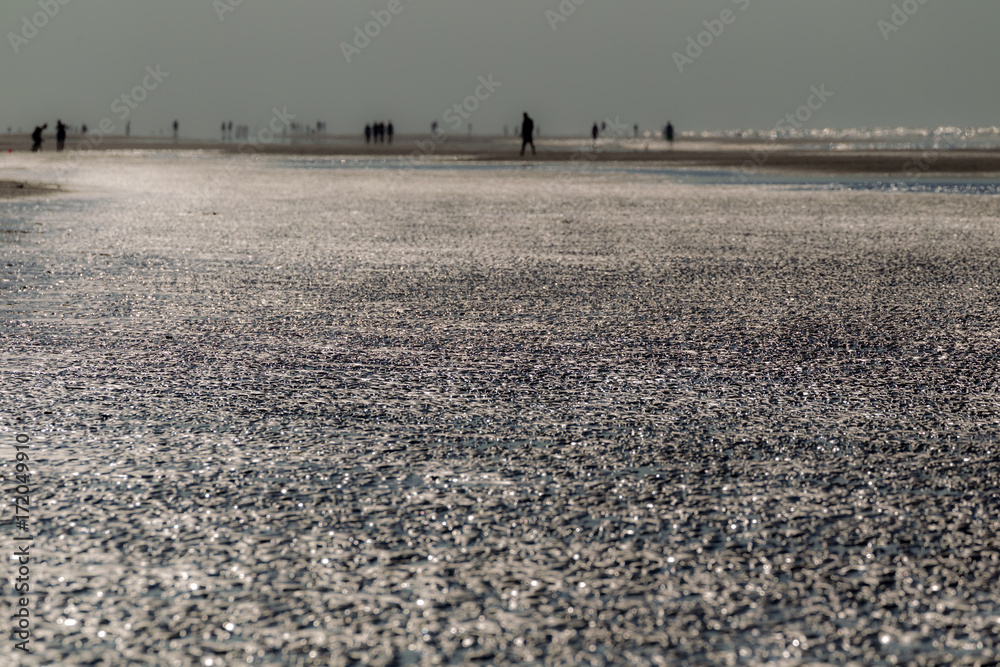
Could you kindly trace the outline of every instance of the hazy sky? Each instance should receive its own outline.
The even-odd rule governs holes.
[[[182,135],[214,137],[223,118],[263,127],[277,107],[307,123],[326,119],[330,133],[354,133],[371,119],[392,119],[400,132],[425,131],[434,118],[449,129],[457,114],[443,115],[456,104],[476,109],[468,118],[477,133],[498,133],[528,109],[545,134],[586,133],[592,121],[616,118],[653,130],[671,119],[682,130],[774,127],[777,120],[811,101],[815,108],[807,127],[1000,126],[1000,10],[988,0],[382,0],[4,0],[0,4],[0,131],[63,119],[75,125],[109,119],[119,133],[130,119],[134,134],[144,134],[180,118]],[[822,102],[809,91],[824,88],[832,96]],[[478,81],[491,77],[498,84],[492,92]],[[367,27],[376,37],[354,40]],[[344,44],[362,48],[345,55]],[[135,91],[142,100],[120,98]],[[387,25],[374,24],[373,10]]]

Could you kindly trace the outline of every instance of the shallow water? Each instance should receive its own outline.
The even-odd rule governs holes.
[[[33,506],[35,651],[24,664],[679,664],[985,664],[997,661],[1000,630],[1000,494],[998,384],[1000,218],[995,197],[795,181],[732,185],[729,176],[605,166],[399,169],[396,163],[129,152],[62,161],[51,154],[5,163],[23,177],[65,183],[64,195],[0,203],[3,260],[3,472],[12,474],[14,433],[29,435],[38,492]]]

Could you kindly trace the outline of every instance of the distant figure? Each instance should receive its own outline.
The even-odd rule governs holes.
[[[223,121],[221,125],[221,141],[225,142],[227,139],[227,125],[225,121]]]
[[[535,155],[536,151],[533,137],[534,133],[534,122],[525,111],[524,111],[521,132],[522,141],[521,156],[524,156],[526,147],[530,144],[532,150],[532,154]]]
[[[602,122],[601,125],[601,131],[604,132],[607,130],[607,124],[606,122]]]
[[[638,138],[639,136],[639,125],[635,124],[633,130],[634,128],[634,138]]]
[[[600,132],[599,125],[595,122],[592,128],[591,132],[593,140],[594,146],[596,147]]]
[[[57,151],[62,151],[64,150],[67,132],[67,126],[60,121],[62,120],[57,120],[57,132],[56,136],[57,140]]]
[[[388,143],[392,144],[394,135],[394,127],[391,121],[388,124],[387,129]]]
[[[437,121],[433,121],[431,127],[431,131],[436,134],[438,129],[438,125]]]
[[[228,135],[230,142],[233,138],[233,122],[229,120],[228,125]]]
[[[126,123],[125,130],[125,136],[128,137],[130,136],[130,129],[131,125],[130,121]]]
[[[178,139],[179,125],[178,121],[176,120],[174,121],[173,122],[173,136],[176,141]]]
[[[364,129],[364,133],[366,144],[370,144],[372,137],[372,128],[371,124],[366,124]]]
[[[665,129],[664,134],[666,139],[669,143],[672,149],[675,135],[674,127],[671,122],[668,121],[668,123]]]
[[[32,140],[32,152],[40,152],[43,140],[42,133],[47,128],[47,124],[43,124],[42,126],[36,126],[31,136]]]
[[[85,124],[83,124],[81,128],[81,134],[86,135],[88,131],[87,125]]]

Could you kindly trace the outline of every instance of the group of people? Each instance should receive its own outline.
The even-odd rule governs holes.
[[[379,121],[365,126],[364,133],[366,144],[393,142],[394,127],[391,121],[387,123]],[[537,154],[534,142],[535,123],[525,111],[520,128],[520,135],[522,140],[521,155],[523,156],[528,146],[532,148],[532,155]],[[249,127],[245,125],[237,125],[234,133],[234,125],[232,121],[222,123],[221,127],[222,141],[246,139],[249,134]],[[35,128],[32,134],[32,152],[40,151],[44,140],[43,133],[48,126],[44,124]],[[59,119],[56,130],[57,150],[62,151],[65,146],[68,127]],[[675,138],[674,126],[669,120],[663,131],[664,137],[672,146]],[[595,145],[602,132],[607,130],[606,122],[599,125],[595,122],[592,128],[592,135]],[[175,120],[172,127],[175,140],[178,136],[179,123]],[[317,132],[326,131],[325,123],[317,123]],[[432,124],[432,132],[437,132],[437,122]],[[130,135],[130,122],[126,130],[126,136]],[[83,135],[87,133],[86,124],[82,128]],[[638,125],[634,129],[638,136]]]
[[[234,121],[228,121],[221,124],[221,137],[223,142],[228,141],[241,140],[248,139],[250,131],[249,125],[236,125],[234,129]]]
[[[48,125],[47,123],[35,127],[31,135],[32,141],[31,152],[37,152],[41,151],[44,139],[43,134]],[[57,151],[64,151],[67,136],[68,126],[57,119],[56,133],[57,147]]]
[[[600,125],[595,122],[592,128],[591,133],[595,147],[596,147],[599,138],[603,133],[607,131],[607,123],[603,121]],[[672,122],[668,121],[663,132],[664,139],[672,146],[675,138],[675,131]],[[639,137],[640,130],[638,124],[633,126],[633,134],[635,138]]]
[[[375,143],[385,143],[387,139],[389,144],[393,143],[394,131],[394,127],[391,121],[387,124],[380,121],[365,126],[364,132],[366,144]]]

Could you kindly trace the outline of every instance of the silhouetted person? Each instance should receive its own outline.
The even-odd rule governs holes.
[[[230,142],[233,138],[233,122],[229,120],[228,125],[228,135]]]
[[[372,134],[373,130],[371,124],[366,124],[364,131],[364,133],[366,144],[371,144]]]
[[[42,126],[36,126],[31,136],[32,140],[32,152],[39,152],[41,149],[43,140],[42,133],[47,128],[47,124],[43,124]]]
[[[638,138],[639,136],[639,128],[638,124],[635,124],[633,130],[634,128],[634,138]]]
[[[526,147],[530,145],[532,149],[532,154],[535,155],[536,151],[533,138],[535,125],[533,121],[526,112],[524,112],[521,130],[522,146],[520,155],[524,156]]]
[[[130,121],[126,123],[125,130],[125,136],[128,137],[130,136],[130,131],[131,125]]]
[[[595,148],[599,137],[600,131],[598,124],[595,122],[592,128],[591,132]]]
[[[607,124],[606,122],[602,122],[601,125],[601,131],[604,132],[607,130]]]
[[[88,131],[87,125],[85,124],[83,124],[81,128],[81,134],[86,135]]]
[[[178,137],[179,128],[179,124],[177,120],[176,120],[174,121],[173,122],[173,136],[176,141]]]
[[[57,151],[61,151],[64,150],[67,133],[67,126],[60,121],[62,120],[57,120],[57,131],[56,135],[57,141]]]
[[[391,121],[387,125],[386,131],[387,131],[388,142],[390,145],[393,141],[394,133],[394,127]]]
[[[675,136],[674,126],[669,120],[664,133],[666,139],[669,143],[672,148]]]
[[[435,120],[431,125],[431,129],[432,133],[436,133],[438,128],[438,124]]]

